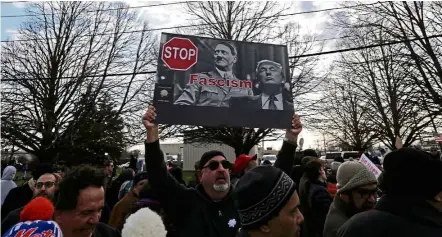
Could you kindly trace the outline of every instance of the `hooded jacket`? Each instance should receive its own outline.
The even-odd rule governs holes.
[[[224,199],[215,202],[206,194],[201,183],[194,188],[189,188],[175,180],[167,170],[163,152],[160,150],[159,141],[155,142],[145,144],[146,165],[149,178],[149,183],[161,204],[166,214],[175,225],[180,236],[185,237],[235,237],[240,225],[240,220],[231,195],[232,191],[232,185],[229,193]],[[294,162],[294,154],[297,146],[284,142],[274,166],[282,168],[284,172],[289,173]]]
[[[2,178],[1,181],[1,205],[3,205],[3,203],[10,190],[16,187],[18,187],[17,186],[13,180],[15,176],[16,172],[16,168],[12,166],[7,166],[3,172]]]
[[[438,237],[442,236],[442,213],[422,198],[408,197],[397,197],[387,194],[382,196],[375,209],[357,214],[345,223],[339,230],[337,234],[338,237],[388,237],[392,236],[411,237],[421,236],[424,237]]]

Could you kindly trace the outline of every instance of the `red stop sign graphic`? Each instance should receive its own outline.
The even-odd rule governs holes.
[[[198,48],[187,38],[174,37],[166,42],[163,46],[161,56],[162,61],[171,69],[173,70],[186,71],[190,68],[197,63],[198,53]]]

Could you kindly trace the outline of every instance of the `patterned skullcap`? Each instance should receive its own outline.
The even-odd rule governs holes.
[[[234,191],[235,204],[238,211],[242,227],[247,230],[257,229],[262,225],[267,224],[270,220],[279,215],[279,213],[295,191],[296,185],[294,181],[289,176],[279,169],[272,166],[259,166],[246,173],[239,181]]]

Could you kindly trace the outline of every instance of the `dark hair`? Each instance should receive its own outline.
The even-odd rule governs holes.
[[[88,166],[83,165],[74,168],[67,173],[64,178],[60,184],[55,196],[55,210],[72,210],[76,208],[78,200],[78,197],[81,191],[89,187],[98,187],[96,188],[104,187],[105,181],[105,175],[103,169],[98,169]]]
[[[320,170],[323,165],[320,161],[319,159],[314,159],[310,161],[309,161],[304,168],[304,172],[309,180],[312,181],[313,181],[317,180],[320,174]]]
[[[307,149],[303,151],[303,155],[304,157],[307,156],[318,157],[318,156],[315,150],[311,149]]]
[[[206,163],[214,157],[217,156],[221,156],[225,158],[226,158],[222,151],[213,150],[211,151],[205,152],[202,156],[199,162],[199,169],[202,169]]]
[[[231,54],[235,56],[237,55],[237,51],[235,46],[230,43],[226,42],[221,42],[216,45],[223,45],[229,48],[231,52]]]
[[[186,184],[183,178],[183,173],[181,168],[177,167],[174,167],[169,170],[169,171],[172,176],[180,183],[186,185]]]
[[[122,183],[126,182],[124,181],[132,180],[134,177],[133,172],[135,171],[131,168],[127,168],[123,170],[120,174],[117,179]]]
[[[32,175],[33,179],[36,181],[37,181],[39,177],[47,173],[51,174],[54,173],[54,168],[53,170],[52,164],[44,163],[40,163],[42,164],[38,164],[36,168],[33,170]]]

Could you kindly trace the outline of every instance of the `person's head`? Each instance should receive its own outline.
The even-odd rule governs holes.
[[[306,156],[313,157],[319,158],[319,157],[316,151],[312,149],[305,149],[302,154],[303,154],[303,157],[308,157]]]
[[[67,236],[63,235],[62,231],[59,226],[55,221],[45,221],[39,220],[37,221],[32,221],[20,222],[11,227],[3,236],[4,237],[27,236],[41,236],[60,237]]]
[[[51,200],[54,198],[54,195],[56,191],[61,180],[60,176],[55,174],[56,173],[47,173],[43,174],[36,180],[35,185],[33,192],[33,196],[36,197],[45,197]]]
[[[135,171],[131,168],[127,168],[123,170],[118,177],[118,178],[122,184],[123,183],[126,181],[131,180],[132,180],[136,174],[135,175]]]
[[[439,153],[437,148],[433,147],[430,152],[432,154],[430,155],[437,156],[438,154]]]
[[[16,172],[16,168],[13,166],[8,166],[4,169],[3,174],[1,179],[4,180],[10,180],[10,181],[14,179]]]
[[[414,198],[429,201],[437,206],[442,207],[442,161],[434,159],[428,153],[411,148],[402,148],[391,152],[385,157],[383,166],[384,170],[382,182],[380,184],[383,193],[393,196],[404,198]],[[409,187],[413,187],[413,191],[409,191]]]
[[[181,168],[179,167],[172,167],[169,171],[169,172],[178,182],[182,183],[184,182],[183,177],[183,173]]]
[[[235,46],[230,43],[226,42],[222,42],[216,45],[214,56],[215,62],[215,66],[219,69],[223,71],[231,71],[233,67],[234,63],[236,63],[237,59],[237,51],[235,47]]]
[[[257,155],[252,156],[248,156],[244,154],[242,154],[236,158],[233,165],[232,172],[238,174],[243,174],[247,172],[249,170],[257,166],[257,161],[256,163]]]
[[[282,65],[278,63],[273,61],[267,60],[263,60],[258,62],[256,70],[257,81],[264,94],[271,95],[276,95],[282,92],[282,88],[284,87],[285,81]]]
[[[104,204],[104,193],[105,175],[102,169],[98,169],[88,166],[79,166],[69,171],[65,176],[63,180],[60,184],[56,195],[54,219],[60,226],[63,232],[66,237],[90,237],[99,221]]]
[[[199,162],[200,166],[198,170],[198,175],[201,183],[206,193],[213,199],[217,199],[222,198],[228,193],[230,186],[230,170],[232,167],[231,163],[226,159],[224,154],[220,151],[209,151],[203,154]]]
[[[242,228],[249,232],[251,236],[294,237],[299,236],[300,226],[304,219],[303,215],[298,208],[300,204],[299,198],[296,192],[296,184],[289,176],[279,169],[272,166],[259,166],[246,173],[239,181],[234,191],[233,195],[236,207],[238,211]]]
[[[337,174],[337,186],[338,190],[337,194],[349,205],[349,210],[354,213],[357,213],[373,209],[376,203],[377,195],[377,180],[373,173],[366,168],[363,164],[357,161],[348,161],[341,164],[338,169]]]
[[[264,160],[262,163],[262,165],[272,165],[272,163],[268,160]]]
[[[141,172],[137,174],[136,174],[134,178],[133,178],[131,190],[136,197],[139,197],[140,192],[145,184],[148,183],[148,176],[147,172]]]
[[[112,160],[106,160],[104,163],[104,172],[106,176],[107,177],[111,177],[113,172],[114,166],[114,164]]]
[[[196,172],[199,168],[199,161],[196,161],[194,165],[194,168]]]
[[[304,171],[308,179],[312,181],[316,180],[317,181],[324,182],[328,179],[327,178],[325,170],[325,162],[317,158],[312,160],[307,163],[304,169]]]

